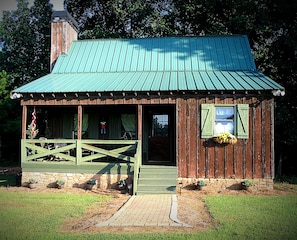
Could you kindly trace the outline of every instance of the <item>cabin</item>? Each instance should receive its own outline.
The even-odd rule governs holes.
[[[65,187],[84,187],[88,179],[95,179],[97,189],[116,188],[119,181],[124,180],[134,194],[163,193],[174,193],[181,187],[192,187],[200,180],[204,180],[209,190],[239,189],[242,181],[246,179],[253,181],[255,188],[259,190],[273,189],[274,168],[274,98],[284,95],[284,88],[274,81],[257,70],[247,36],[243,35],[143,38],[137,39],[111,39],[77,40],[77,23],[66,11],[53,13],[51,36],[52,45],[51,54],[51,73],[16,89],[11,94],[11,98],[20,100],[22,111],[21,162],[23,184],[31,178],[36,179],[42,186],[49,186],[58,179],[65,179]]]

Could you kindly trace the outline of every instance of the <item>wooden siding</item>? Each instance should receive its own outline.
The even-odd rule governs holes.
[[[140,105],[149,104],[175,104],[176,100],[176,96],[168,94],[163,95],[157,94],[152,94],[143,96],[143,95],[139,96],[136,94],[132,94],[124,96],[120,95],[93,96],[87,97],[86,95],[82,96],[74,96],[65,94],[65,95],[60,94],[58,97],[57,94],[51,95],[44,95],[44,98],[39,98],[42,96],[37,94],[31,96],[27,96],[21,100],[21,106],[39,106],[37,105],[44,106],[76,106],[80,105],[84,106],[91,105],[117,105],[128,104],[126,105],[135,104],[142,104]]]
[[[179,177],[188,178],[273,178],[274,154],[273,143],[271,143],[273,136],[273,100],[260,95],[251,97],[249,96],[221,96],[210,96],[203,98],[177,98],[177,105],[178,113],[177,118],[178,126],[177,133],[178,145],[177,152],[177,160],[179,168]],[[249,104],[250,107],[249,112],[250,116],[249,121],[250,126],[248,139],[238,139],[237,144],[224,146],[215,143],[210,139],[200,139],[200,114],[201,104],[211,104]]]
[[[27,113],[26,106],[40,105],[47,106],[53,105],[58,106],[88,106],[121,105],[134,105],[138,107],[135,110],[138,115],[138,139],[142,138],[142,132],[143,106],[152,105],[176,105],[176,163],[178,167],[178,177],[190,178],[274,178],[274,148],[273,141],[274,137],[273,133],[274,119],[274,102],[270,95],[260,94],[229,94],[215,95],[207,94],[203,95],[195,94],[178,94],[158,95],[157,93],[153,95],[131,95],[122,97],[118,96],[105,96],[89,98],[71,98],[70,100],[60,99],[62,100],[44,98],[43,100],[23,99],[20,104],[24,106],[23,114]],[[214,143],[211,139],[202,139],[200,130],[201,104],[249,104],[249,139],[238,139],[237,144],[233,145],[222,146]]]

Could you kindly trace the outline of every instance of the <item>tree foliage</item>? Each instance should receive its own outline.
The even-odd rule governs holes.
[[[52,6],[48,0],[35,0],[33,5],[30,9],[26,0],[17,0],[17,9],[14,11],[4,11],[0,24],[0,109],[1,113],[0,118],[0,139],[2,139],[2,152],[0,152],[1,157],[7,160],[15,162],[19,159],[19,155],[20,121],[20,109],[18,101],[11,101],[9,98],[10,91],[15,88],[38,78],[49,72],[50,46],[50,23],[52,11]]]
[[[35,0],[33,5],[31,9],[31,25],[34,32],[34,62],[36,67],[32,75],[33,78],[35,79],[49,73],[50,69],[50,62],[49,58],[50,54],[51,44],[50,34],[51,34],[50,24],[52,12],[52,6],[49,2],[49,0]]]
[[[169,1],[146,0],[124,0],[102,1],[98,1],[94,0],[90,1],[76,0],[78,1],[66,0],[64,2],[67,9],[74,18],[78,20],[81,31],[80,32],[80,38],[109,38],[113,37],[120,38],[135,38],[155,36],[164,36],[170,34],[173,28],[168,26],[168,21],[166,21],[166,17],[171,9]]]
[[[28,2],[18,0],[18,8],[16,11],[8,12],[3,12],[3,19],[2,23],[3,33],[2,37],[3,45],[2,51],[4,52],[5,56],[4,62],[2,66],[11,76],[15,84],[19,84],[21,85],[28,82],[30,80],[29,75],[30,68],[28,63],[32,63],[33,49],[33,34],[30,25],[30,12],[28,8]]]
[[[4,99],[8,97],[9,96],[9,92],[8,88],[10,83],[8,74],[3,69],[0,73],[0,99]]]
[[[35,0],[33,7],[30,9],[28,6],[28,2],[24,0],[17,0],[17,10],[13,11],[5,11],[4,10],[0,28],[1,28],[2,54],[0,70],[4,70],[12,77],[12,87],[17,87],[29,82],[49,72],[50,33],[51,5],[49,4],[49,0]]]

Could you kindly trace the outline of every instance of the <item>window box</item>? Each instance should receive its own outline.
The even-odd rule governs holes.
[[[233,134],[226,132],[227,133],[222,133],[219,135],[215,137],[213,137],[213,141],[220,144],[235,144],[237,143],[237,139]]]

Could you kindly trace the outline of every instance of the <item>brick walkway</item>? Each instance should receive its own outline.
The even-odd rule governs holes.
[[[177,200],[176,195],[163,195],[148,195],[132,196],[119,211],[108,220],[107,221],[98,223],[96,226],[177,226],[192,227],[178,220],[177,215]]]

